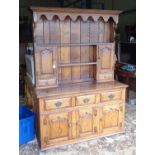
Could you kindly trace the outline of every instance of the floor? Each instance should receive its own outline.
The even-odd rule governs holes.
[[[125,133],[121,134],[119,134],[107,137],[100,138],[84,142],[76,144],[69,145],[48,150],[44,151],[40,151],[38,145],[37,140],[32,141],[26,144],[19,147],[19,155],[136,155],[136,105],[132,104],[126,104],[125,124]],[[132,92],[131,91],[129,95],[133,97],[136,93]]]

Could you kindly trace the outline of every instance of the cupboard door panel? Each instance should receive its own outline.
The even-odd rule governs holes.
[[[69,138],[71,135],[71,112],[62,112],[64,113],[59,113],[55,114],[45,115],[41,116],[41,132],[42,144],[40,145],[44,146],[48,145],[67,140],[69,140]]]
[[[47,86],[48,87],[57,86],[58,83],[56,82],[58,81],[57,76],[57,52],[55,47],[51,47],[53,48],[39,48],[37,52],[35,53],[36,63],[35,61],[36,67],[36,76],[37,80],[36,81],[36,86],[39,87],[43,87]]]
[[[77,137],[82,138],[82,137],[86,137],[90,135],[97,134],[99,130],[99,125],[98,120],[99,122],[98,110],[100,110],[96,107],[94,108],[87,108],[78,110],[77,115],[78,113],[77,122]]]
[[[112,44],[102,44],[104,45],[99,45],[98,48],[98,58],[97,62],[98,60],[97,64],[98,62],[97,69],[97,77],[98,81],[112,81],[113,79],[114,62],[114,45]]]
[[[113,104],[109,105],[106,105],[102,106],[101,110],[100,108],[101,112],[100,121],[101,128],[101,132],[105,132],[118,130],[123,128],[124,111],[123,104]]]

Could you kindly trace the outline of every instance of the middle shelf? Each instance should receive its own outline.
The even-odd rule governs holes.
[[[96,65],[98,63],[96,62],[85,62],[87,63],[82,62],[80,63],[62,63],[58,64],[58,67],[62,67],[71,66],[75,66],[88,65]]]

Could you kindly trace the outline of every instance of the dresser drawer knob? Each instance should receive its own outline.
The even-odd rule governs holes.
[[[107,97],[111,100],[115,97],[113,96],[115,95],[111,94]]]
[[[88,98],[86,98],[83,100],[85,104],[86,103],[87,103],[91,100]]]
[[[60,107],[62,104],[62,102],[56,102],[55,105],[56,107]]]

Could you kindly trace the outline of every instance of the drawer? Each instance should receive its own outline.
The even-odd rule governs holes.
[[[105,81],[109,81],[113,80],[113,73],[103,73],[98,75],[99,77],[98,76],[99,80],[103,81],[101,80]]]
[[[45,100],[45,110],[50,110],[54,109],[61,108],[71,107],[72,103],[72,99],[70,98],[60,98],[62,99],[57,99]]]
[[[77,106],[81,105],[85,105],[94,104],[96,103],[96,95],[85,95],[81,96],[77,96],[76,99],[76,104]]]
[[[121,100],[122,98],[122,90],[117,90],[113,91],[105,92],[101,93],[101,102],[104,102],[114,100]]]

